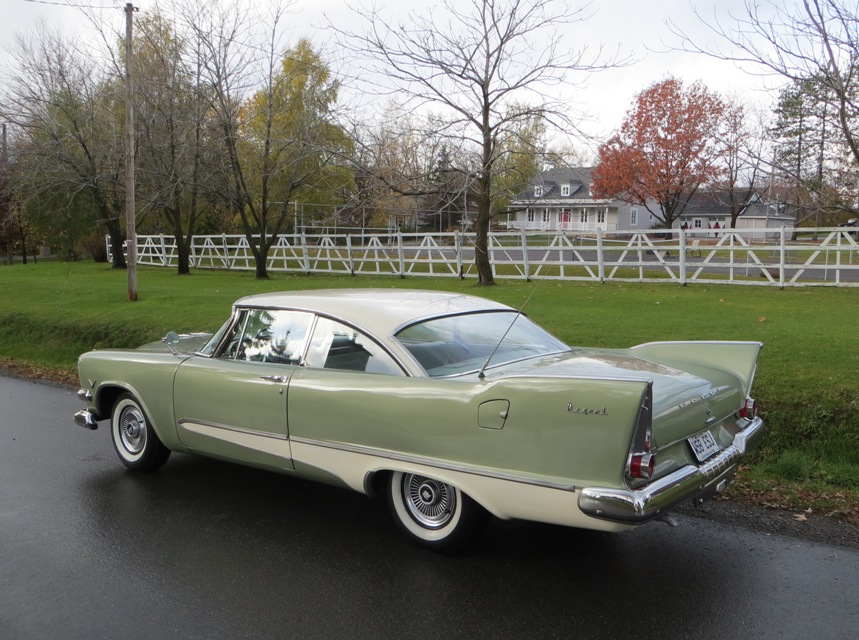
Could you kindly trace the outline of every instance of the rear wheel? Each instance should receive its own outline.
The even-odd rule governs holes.
[[[394,471],[390,477],[387,496],[390,509],[394,519],[401,531],[420,545],[437,551],[452,552],[462,548],[488,520],[489,515],[481,506],[454,486],[425,476]]]
[[[113,445],[120,459],[125,466],[136,471],[152,471],[162,466],[167,460],[171,451],[165,447],[154,431],[141,405],[131,393],[124,393],[117,398],[111,414],[111,433]]]

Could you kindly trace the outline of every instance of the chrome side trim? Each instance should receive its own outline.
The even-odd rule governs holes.
[[[688,465],[637,490],[587,487],[581,490],[578,499],[578,505],[582,512],[593,517],[625,524],[641,524],[661,515],[667,510],[683,501],[716,493],[721,482],[727,483],[735,474],[738,462],[758,445],[763,433],[763,420],[755,417],[735,438],[733,444],[700,466]]]
[[[198,425],[204,427],[213,428],[237,433],[274,439],[288,441],[289,437],[287,435],[244,428],[217,423],[190,419],[181,419],[176,423],[182,426],[189,425]]]
[[[293,437],[289,440],[294,443],[331,449],[362,455],[377,457],[395,461],[470,474],[485,477],[563,491],[573,492],[577,491],[575,485],[547,480],[543,480],[457,463],[448,462],[416,456],[407,455],[374,448],[351,444],[335,443],[297,437]]]
[[[629,350],[634,350],[640,347],[644,347],[656,345],[686,345],[692,343],[698,344],[721,345],[757,345],[762,348],[765,343],[758,341],[724,340],[676,340],[674,341],[651,341],[630,347]]]

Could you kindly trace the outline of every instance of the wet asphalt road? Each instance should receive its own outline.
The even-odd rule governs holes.
[[[477,544],[458,556],[442,557],[415,547],[396,534],[383,506],[355,493],[176,453],[162,470],[150,476],[125,471],[115,458],[105,425],[93,433],[75,426],[70,417],[81,405],[70,389],[0,377],[0,636],[3,640],[99,638],[623,638],[784,638],[847,639],[859,628],[859,551],[765,535],[684,515],[677,529],[655,523],[626,534],[601,534],[521,522],[493,522]]]

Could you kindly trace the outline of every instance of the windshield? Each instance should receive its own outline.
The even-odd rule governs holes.
[[[408,326],[396,334],[396,338],[418,361],[431,377],[447,376],[478,371],[491,356],[489,365],[493,366],[529,357],[569,350],[567,346],[522,315],[514,311],[501,311],[466,314],[433,319]]]
[[[226,331],[230,326],[233,320],[231,316],[221,327],[208,341],[197,353],[201,355],[211,356]]]

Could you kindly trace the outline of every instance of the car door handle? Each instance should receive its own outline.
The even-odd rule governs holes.
[[[268,375],[266,376],[259,376],[264,380],[273,382],[278,383],[286,383],[288,379],[287,377],[276,375]]]

